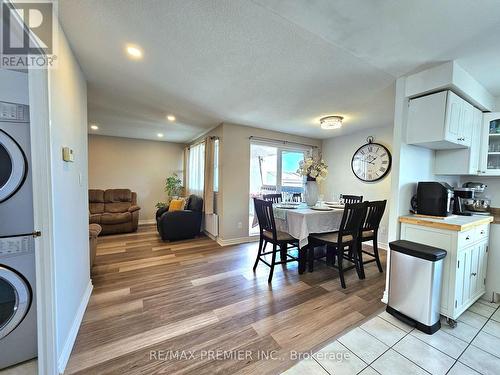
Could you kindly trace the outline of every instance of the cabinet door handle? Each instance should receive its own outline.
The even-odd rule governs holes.
[[[476,276],[478,274],[476,273],[471,273],[471,276]]]
[[[485,234],[485,231],[483,230],[482,229],[480,233],[481,235]]]
[[[470,236],[468,236],[467,235],[466,240],[469,240],[470,238]]]

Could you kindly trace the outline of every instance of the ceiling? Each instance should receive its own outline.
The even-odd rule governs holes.
[[[63,28],[88,81],[89,121],[99,123],[99,134],[158,140],[157,133],[164,133],[163,141],[187,142],[222,122],[236,123],[318,138],[326,138],[363,129],[392,125],[395,78],[454,58],[495,96],[500,96],[500,75],[498,71],[500,59],[500,2],[496,0],[422,0],[418,1],[406,0],[252,0],[59,0],[59,13]],[[336,114],[345,116],[344,128],[338,130],[322,130],[319,126],[319,117]],[[126,43],[137,44],[144,50],[144,58],[138,61],[128,59],[124,51]],[[166,114],[174,114],[178,119],[173,123],[166,120]]]

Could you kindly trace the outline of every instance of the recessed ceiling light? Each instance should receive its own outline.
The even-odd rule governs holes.
[[[127,45],[126,47],[126,51],[131,58],[136,59],[141,59],[143,55],[143,54],[142,50],[138,47],[133,45]]]
[[[169,115],[168,114],[167,119],[172,122],[176,120],[176,117],[173,115]]]
[[[157,135],[160,139],[161,138],[164,136],[162,133],[158,133]]]
[[[342,127],[342,122],[344,118],[345,117],[339,116],[328,116],[320,119],[320,124],[322,129],[337,129]]]
[[[89,127],[93,130],[97,130],[100,128],[96,125],[94,124]]]

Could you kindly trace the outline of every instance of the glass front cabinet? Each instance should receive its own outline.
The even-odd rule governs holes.
[[[484,113],[484,119],[483,136],[481,146],[481,156],[479,172],[480,175],[487,175],[500,176],[500,113]]]

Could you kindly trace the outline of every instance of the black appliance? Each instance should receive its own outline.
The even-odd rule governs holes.
[[[472,214],[468,211],[466,207],[473,198],[474,200],[474,194],[475,190],[473,188],[469,188],[463,187],[465,188],[454,188],[454,202],[453,207],[454,205],[453,213],[458,215],[471,216]]]
[[[453,189],[449,184],[442,182],[419,182],[417,188],[417,214],[424,215],[442,217],[449,216],[453,211]]]

